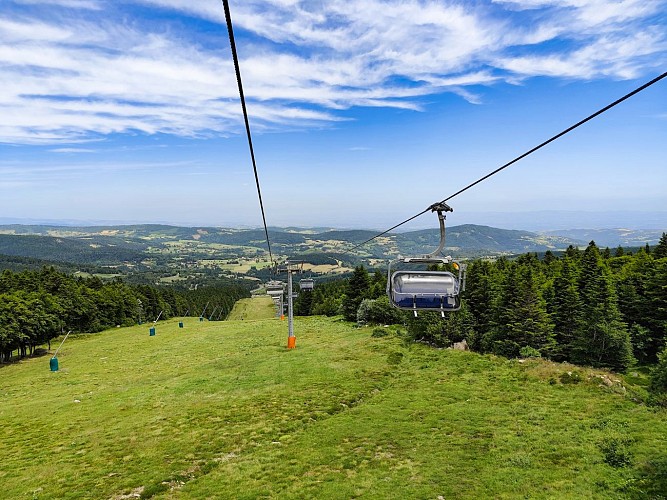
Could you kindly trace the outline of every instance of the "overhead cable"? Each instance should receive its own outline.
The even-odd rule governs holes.
[[[273,260],[270,241],[261,192],[250,128],[244,93],[235,42],[231,17],[228,0],[222,0],[224,8],[230,43],[240,97],[249,147],[260,206],[270,260],[273,264]]]
[[[477,180],[444,199],[440,203],[444,203],[448,201],[476,185],[533,153],[605,112],[649,87],[667,77],[667,71],[660,75],[592,114],[531,149]],[[435,203],[419,213],[405,220],[353,247],[349,252],[352,252],[379,237],[384,235],[393,230],[432,210],[439,203]]]

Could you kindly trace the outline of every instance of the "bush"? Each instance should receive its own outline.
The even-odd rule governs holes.
[[[520,349],[520,356],[523,358],[539,358],[542,356],[541,355],[540,351],[530,346],[525,346]]]
[[[341,299],[333,297],[326,297],[323,301],[313,306],[312,311],[312,315],[317,315],[334,316],[340,313],[341,303]]]
[[[357,311],[357,322],[364,324],[402,324],[404,319],[404,313],[390,305],[387,295],[374,300],[370,299],[365,299],[361,302]]]
[[[472,325],[472,316],[464,303],[458,312],[447,313],[443,319],[440,313],[436,312],[420,312],[418,317],[415,318],[408,314],[406,321],[409,333],[415,341],[422,341],[440,347],[450,347],[454,342],[459,342],[471,336],[473,332]]]
[[[576,372],[568,372],[562,373],[559,377],[560,382],[563,384],[576,384],[582,381],[582,377],[581,377],[580,373],[575,371]]]
[[[632,439],[624,436],[608,436],[601,441],[600,448],[604,456],[604,461],[609,465],[617,468],[629,466],[633,463],[632,454],[629,449],[629,445],[632,443]]]
[[[383,324],[404,324],[404,313],[390,304],[389,299],[386,295],[384,295],[373,301],[371,307],[370,316],[370,320],[372,323]]]
[[[373,300],[369,299],[363,299],[359,305],[356,318],[358,324],[367,324],[369,321],[370,311]]]
[[[372,332],[371,337],[376,338],[384,337],[388,335],[389,333],[386,329],[382,328],[374,328]]]

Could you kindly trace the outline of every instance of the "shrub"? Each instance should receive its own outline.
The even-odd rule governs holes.
[[[319,315],[334,316],[340,313],[341,303],[341,299],[333,297],[326,297],[322,302],[317,304],[313,306],[312,313],[314,315]]]
[[[386,294],[371,302],[369,314],[369,322],[377,324],[404,324],[404,313],[390,304],[389,299]]]
[[[562,373],[559,377],[560,382],[563,384],[576,384],[582,381],[582,377],[581,377],[580,373],[575,371],[576,372],[568,372]]]
[[[386,329],[382,328],[374,328],[372,332],[371,337],[376,338],[384,337],[388,335],[389,333]]]
[[[600,448],[604,456],[604,461],[609,465],[617,468],[629,466],[632,464],[632,454],[629,449],[629,445],[632,443],[632,439],[622,436],[608,436],[601,441]]]
[[[358,324],[367,324],[369,321],[371,307],[373,300],[369,299],[363,299],[359,305],[357,312],[356,320]]]
[[[541,354],[539,350],[534,348],[530,346],[525,346],[520,349],[520,356],[523,358],[540,358]]]
[[[374,300],[370,299],[363,299],[357,310],[357,322],[364,324],[402,324],[404,320],[404,316],[402,312],[390,305],[387,295]]]

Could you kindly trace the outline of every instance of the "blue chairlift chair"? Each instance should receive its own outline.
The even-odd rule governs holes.
[[[392,305],[400,309],[413,311],[416,318],[418,311],[440,311],[443,318],[445,312],[455,311],[461,308],[460,294],[465,288],[465,264],[454,260],[450,256],[444,257],[438,255],[444,247],[445,241],[445,231],[443,211],[453,211],[445,202],[431,206],[432,211],[437,211],[440,225],[440,245],[433,253],[424,256],[400,258],[390,263],[388,271],[387,293]],[[426,266],[451,264],[453,268],[457,271],[457,275],[449,271],[442,271],[423,269],[391,270],[400,264],[417,265]]]

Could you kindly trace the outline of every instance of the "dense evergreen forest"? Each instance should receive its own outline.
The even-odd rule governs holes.
[[[248,289],[237,285],[199,287],[195,290],[143,285],[129,285],[119,280],[104,282],[98,278],[76,278],[50,267],[46,267],[39,271],[12,272],[6,269],[0,276],[0,361],[9,361],[16,350],[21,357],[33,352],[37,346],[48,343],[63,332],[97,332],[110,327],[131,325],[141,322],[153,321],[161,314],[160,319],[182,316],[199,316],[209,303],[209,312],[217,307],[216,315],[208,319],[225,319],[238,299],[251,296]]]
[[[295,314],[343,314],[347,320],[371,324],[405,324],[412,339],[446,347],[465,338],[471,350],[511,357],[541,356],[553,360],[623,371],[635,363],[646,364],[656,363],[667,338],[667,234],[663,234],[659,244],[652,251],[648,246],[631,253],[621,248],[600,250],[592,241],[584,251],[571,246],[560,257],[548,251],[540,258],[532,252],[514,259],[474,260],[468,266],[466,290],[463,294],[461,310],[442,319],[438,313],[420,313],[418,317],[391,307],[385,294],[386,276],[378,271],[372,276],[359,265],[350,279],[318,285],[313,292],[302,292],[296,301]]]

